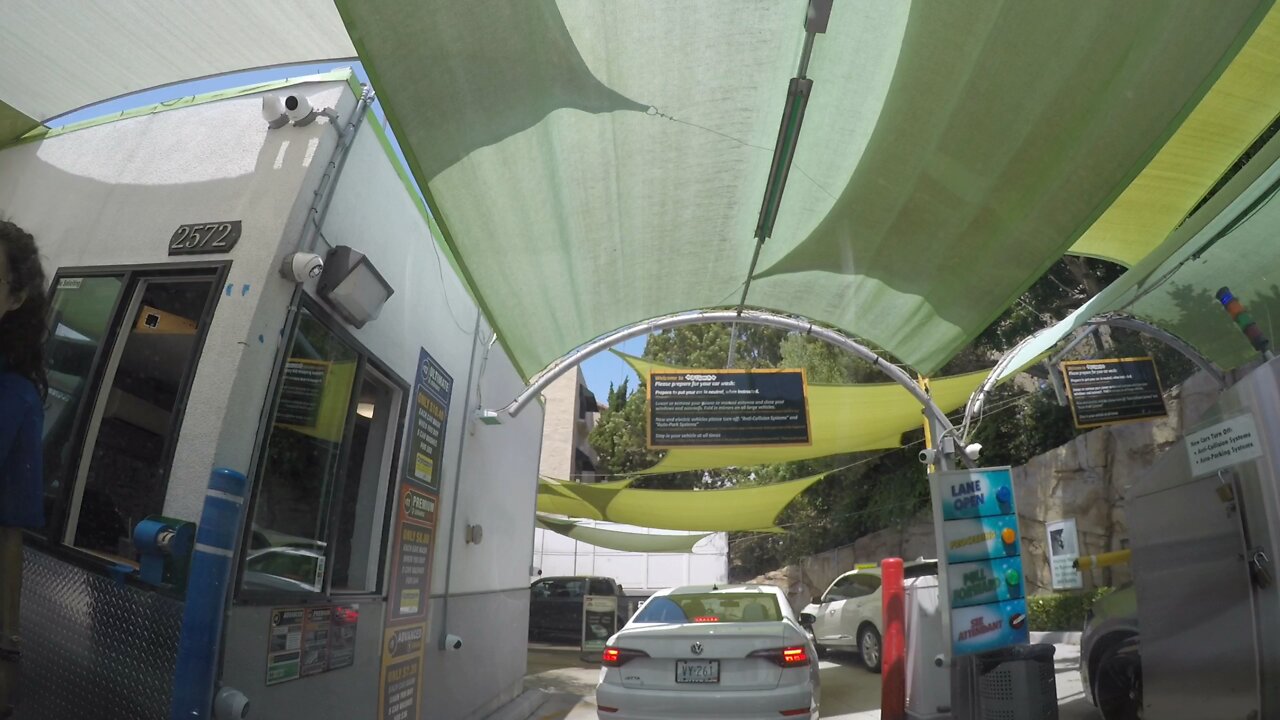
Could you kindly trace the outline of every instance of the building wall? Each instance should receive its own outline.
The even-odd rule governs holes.
[[[534,564],[545,577],[557,576],[590,575],[610,577],[621,583],[628,595],[648,595],[657,590],[680,585],[723,583],[728,582],[728,542],[726,533],[715,533],[697,544],[691,553],[648,553],[626,552],[593,546],[541,528],[536,528],[534,543]],[[586,524],[624,532],[664,534],[687,534],[682,532],[658,530],[627,525],[582,521]]]
[[[231,254],[196,258],[233,261],[193,380],[165,503],[166,515],[198,521],[211,468],[222,465],[251,474],[259,428],[297,285],[278,276],[279,261],[296,247],[308,210],[341,129],[322,119],[307,127],[267,130],[260,113],[260,93],[105,124],[0,151],[0,212],[34,233],[53,273],[57,267],[171,262],[166,242],[182,223],[241,219],[244,233]],[[355,141],[322,230],[327,243],[350,245],[366,253],[396,290],[379,318],[352,334],[408,386],[413,382],[419,349],[425,347],[455,379],[441,470],[440,514],[433,559],[428,645],[422,718],[466,718],[493,708],[521,692],[534,502],[542,417],[536,402],[503,427],[480,426],[471,421],[478,404],[504,404],[525,387],[471,299],[431,236],[427,223],[372,126],[366,124]],[[354,667],[265,688],[263,682],[270,607],[237,603],[231,608],[222,681],[249,693],[257,717],[370,718],[376,711],[384,597],[362,597]],[[66,693],[76,692],[75,677],[91,678],[90,667],[117,666],[108,650],[96,642],[82,651],[66,647],[58,658],[77,657],[85,668],[62,668]],[[345,122],[357,97],[344,82],[324,82],[302,88],[315,107],[335,106]],[[42,635],[95,638],[94,616],[66,611],[45,616],[78,618],[86,628],[27,628],[31,660],[40,653]],[[464,649],[446,654],[435,648],[445,630],[464,637]],[[481,525],[484,535],[479,545],[465,542],[467,525]]]
[[[436,544],[433,561],[423,718],[465,718],[511,699],[522,690],[528,615],[528,564],[533,533],[533,510],[542,424],[541,405],[534,403],[502,426],[486,426],[474,420],[476,407],[506,404],[526,387],[482,317],[467,291],[432,238],[427,225],[371,126],[364,126],[354,142],[322,232],[328,244],[347,244],[366,254],[396,291],[378,317],[354,335],[410,384],[422,346],[453,376],[455,383],[446,432]],[[463,637],[463,649],[445,652],[437,648],[445,632]],[[480,525],[483,535],[478,545],[465,540],[468,525]]]
[[[188,400],[189,410],[179,436],[164,509],[166,516],[198,520],[210,469],[216,465],[247,471],[261,405],[280,337],[285,305],[294,288],[275,274],[284,238],[297,238],[309,199],[299,192],[304,185],[317,183],[337,136],[325,123],[269,133],[260,115],[261,95],[249,95],[196,106],[126,119],[0,150],[0,212],[35,235],[50,275],[59,267],[171,263],[175,260],[232,260],[227,283],[232,292],[221,294],[205,343],[206,353],[219,359],[198,364]],[[167,242],[181,223],[242,219],[243,237],[229,254],[169,258]],[[344,82],[308,84],[306,94],[321,108],[346,100],[339,110],[349,112],[354,99]]]
[[[574,450],[579,443],[579,427],[577,421],[579,410],[579,399],[578,388],[583,379],[580,369],[576,367],[555,380],[542,393],[545,403],[544,427],[539,469],[541,475],[556,479],[570,479],[573,472]]]

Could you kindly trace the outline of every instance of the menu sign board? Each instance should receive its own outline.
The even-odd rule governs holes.
[[[383,720],[415,720],[420,716],[422,667],[427,628],[420,624],[387,629],[384,634],[383,665],[381,670],[378,719]]]
[[[1154,360],[1149,357],[1062,362],[1061,368],[1076,427],[1081,428],[1097,427],[1108,424],[1164,417],[1167,413]]]
[[[403,519],[396,527],[391,585],[389,615],[394,621],[425,618],[429,587],[427,583],[432,548],[433,530],[431,526]]]
[[[267,668],[265,684],[271,685],[299,678],[303,628],[305,611],[301,608],[279,608],[272,611],[268,639]]]
[[[650,448],[807,445],[811,443],[807,402],[807,386],[804,370],[746,370],[719,369],[650,373],[648,387],[648,444]]]
[[[415,380],[404,479],[396,496],[395,520],[391,537],[392,572],[388,589],[388,604],[385,620],[377,715],[380,720],[408,720],[418,718],[423,704],[422,682],[435,526],[439,501],[440,477],[453,379],[423,347],[420,351]]]
[[[936,472],[934,480],[942,511],[942,554],[939,571],[946,573],[952,652],[957,655],[975,653],[1029,641],[1020,539],[1010,470],[1005,468]]]
[[[433,493],[438,493],[444,440],[453,382],[452,378],[430,355],[425,349],[421,349],[415,382],[408,468],[408,478]]]

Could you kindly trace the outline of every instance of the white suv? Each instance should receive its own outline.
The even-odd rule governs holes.
[[[838,577],[825,592],[802,610],[801,620],[811,631],[819,655],[830,649],[858,650],[864,665],[869,671],[879,673],[881,666],[882,611],[881,576],[879,567],[873,564],[861,565]],[[937,574],[937,560],[921,560],[904,562],[904,578],[908,580]]]

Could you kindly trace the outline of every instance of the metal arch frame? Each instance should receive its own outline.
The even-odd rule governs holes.
[[[761,310],[718,310],[683,313],[653,319],[604,335],[564,356],[561,361],[538,374],[521,394],[504,407],[497,409],[479,408],[477,418],[485,424],[501,424],[504,420],[514,417],[555,380],[587,359],[621,342],[658,331],[686,325],[717,323],[741,323],[774,327],[809,335],[864,359],[905,389],[918,401],[931,419],[943,430],[943,434],[957,439],[957,432],[944,413],[907,373],[862,344],[843,334],[802,319]],[[943,436],[934,439],[937,446],[943,446]]]
[[[1085,323],[1075,331],[1075,337],[1060,351],[1049,360],[1051,365],[1081,342],[1097,328],[1103,325],[1131,330],[1147,335],[1169,346],[1183,355],[1212,378],[1223,390],[1231,384],[1223,371],[1190,344],[1170,332],[1132,316],[1115,313],[1109,313],[1096,316]],[[967,440],[970,434],[972,417],[980,412],[987,396],[997,383],[1008,364],[1021,348],[1049,329],[1048,328],[1026,338],[1006,352],[981,385],[974,392],[966,405],[961,431],[962,440]]]

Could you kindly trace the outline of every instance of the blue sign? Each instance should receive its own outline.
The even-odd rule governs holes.
[[[960,563],[1007,557],[1020,557],[1020,544],[1016,514],[1002,516],[948,521],[943,523],[943,532],[948,564]]]
[[[955,609],[951,613],[952,653],[962,655],[987,651],[1016,644],[1029,643],[1026,600],[1020,599]]]
[[[943,481],[942,488],[943,520],[952,520],[1013,514],[1013,493],[1010,469],[972,471]]]
[[[1025,592],[1021,561],[1016,557],[948,565],[948,587],[952,608],[957,608],[1024,598]]]

